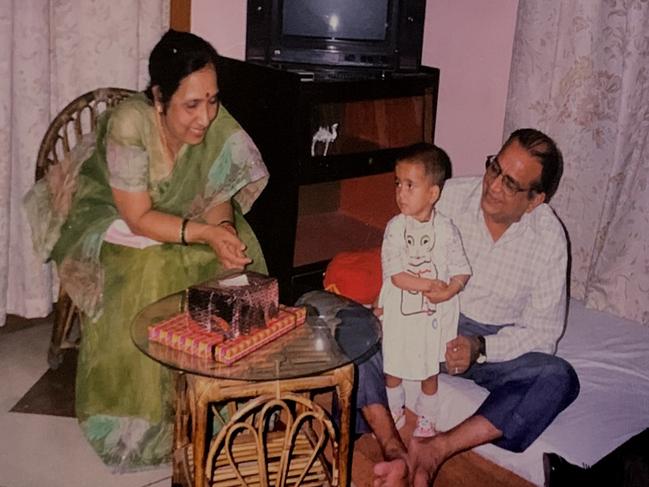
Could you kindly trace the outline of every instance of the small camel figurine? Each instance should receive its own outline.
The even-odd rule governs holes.
[[[324,149],[323,156],[327,155],[329,145],[335,141],[337,137],[337,131],[338,123],[333,123],[329,129],[325,126],[320,126],[319,128],[312,137],[311,154],[312,157],[315,156],[315,147],[317,142],[324,142],[325,146]]]

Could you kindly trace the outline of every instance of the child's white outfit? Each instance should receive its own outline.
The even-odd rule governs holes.
[[[391,277],[404,271],[421,277],[441,280],[448,283],[450,276],[471,274],[471,270],[463,248],[459,232],[450,220],[438,212],[433,212],[430,220],[423,222],[402,214],[397,215],[388,222],[384,235],[381,253],[383,280],[379,303],[383,310],[383,350],[384,372],[403,379],[422,380],[439,373],[439,363],[445,360],[445,344],[456,336],[459,311],[459,301],[457,295],[446,301],[435,305],[429,302],[422,293],[403,290],[392,284]],[[394,416],[399,415],[390,405]]]

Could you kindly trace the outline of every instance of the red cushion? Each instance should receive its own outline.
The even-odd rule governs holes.
[[[382,285],[380,247],[358,251],[348,251],[337,254],[330,262],[325,272],[324,285],[326,290],[342,295],[362,304],[373,304],[378,297]]]

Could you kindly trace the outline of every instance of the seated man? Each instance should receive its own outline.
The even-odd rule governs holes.
[[[573,368],[564,360],[553,355],[563,330],[566,315],[567,243],[562,225],[547,203],[557,189],[563,168],[562,156],[552,139],[537,130],[523,129],[513,132],[498,154],[488,157],[483,178],[461,178],[448,180],[438,205],[439,211],[451,218],[460,231],[473,276],[460,296],[460,316],[457,338],[448,343],[446,349],[446,371],[473,381],[489,390],[490,395],[472,416],[450,430],[428,439],[412,439],[407,452],[395,428],[387,405],[381,360],[379,354],[359,366],[358,408],[381,444],[386,461],[375,466],[375,485],[429,485],[443,462],[456,453],[490,442],[508,450],[518,452],[525,450],[578,395],[579,382]]]

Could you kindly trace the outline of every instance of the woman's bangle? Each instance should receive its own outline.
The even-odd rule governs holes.
[[[230,225],[230,226],[234,227],[234,223],[233,221],[228,219],[225,219],[221,221],[215,226],[220,226],[226,224]]]
[[[180,229],[180,240],[181,244],[187,246],[188,244],[187,240],[186,239],[186,228],[189,221],[189,219],[185,217],[182,221]]]

